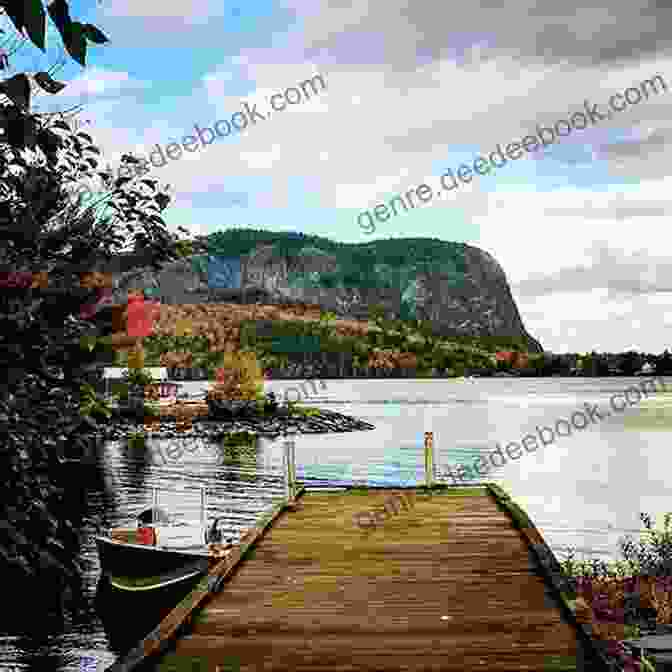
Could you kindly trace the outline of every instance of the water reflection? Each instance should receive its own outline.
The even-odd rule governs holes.
[[[200,518],[200,486],[205,485],[208,491],[207,518],[221,517],[220,526],[226,537],[235,542],[283,492],[281,468],[265,464],[260,447],[225,447],[195,439],[156,439],[147,435],[99,445],[86,464],[68,464],[68,483],[65,493],[67,510],[79,527],[77,531],[82,540],[81,549],[70,552],[79,555],[84,575],[79,586],[73,586],[71,599],[58,593],[53,582],[36,589],[34,597],[7,611],[2,628],[0,670],[81,671],[80,659],[93,658],[97,669],[103,669],[153,627],[181,597],[168,606],[152,605],[146,600],[127,605],[112,604],[100,568],[94,538],[100,529],[125,524],[152,501],[152,489],[158,488],[161,505],[178,521],[192,521]],[[44,601],[50,596],[67,607],[59,613],[47,614]],[[123,623],[113,621],[115,612],[124,614]]]

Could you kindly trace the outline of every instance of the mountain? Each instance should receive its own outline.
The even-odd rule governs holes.
[[[193,240],[194,255],[166,265],[158,273],[147,267],[125,273],[115,272],[115,301],[124,302],[129,287],[155,287],[166,303],[228,302],[276,304],[313,304],[349,319],[368,319],[370,307],[380,305],[389,318],[429,320],[437,333],[446,336],[490,336],[523,340],[531,352],[542,352],[542,346],[526,331],[514,301],[503,269],[489,253],[469,245],[426,238],[396,238],[361,244],[338,243],[325,238],[299,233],[282,233],[248,229],[231,229]]]

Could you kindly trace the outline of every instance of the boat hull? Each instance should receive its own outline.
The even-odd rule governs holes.
[[[98,583],[95,600],[96,610],[101,620],[112,650],[119,656],[123,655],[167,616],[183,598],[187,596],[199,581],[198,577],[167,586],[161,589],[144,592],[132,592],[117,589],[112,583],[109,576],[102,575]]]
[[[179,584],[191,582],[208,571],[210,562],[207,550],[190,552],[169,550],[137,544],[128,544],[101,537],[95,537],[103,575],[108,577],[112,588],[116,591],[135,593],[159,592],[173,589]]]

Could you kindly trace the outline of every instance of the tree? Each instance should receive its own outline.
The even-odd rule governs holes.
[[[88,391],[84,367],[100,354],[81,350],[80,339],[98,335],[97,326],[80,318],[80,307],[91,300],[98,290],[78,286],[78,272],[95,269],[103,260],[109,263],[131,238],[141,256],[157,269],[164,260],[174,259],[175,236],[167,232],[161,214],[171,200],[151,179],[129,186],[130,178],[105,179],[110,192],[98,203],[83,209],[66,188],[94,171],[100,151],[87,133],[74,133],[65,121],[31,113],[29,77],[21,73],[0,83],[0,88],[10,101],[0,105],[0,124],[5,132],[0,141],[0,365],[6,374],[0,393],[0,468],[5,476],[0,502],[0,517],[5,523],[0,534],[0,572],[13,586],[27,577],[41,580],[40,605],[46,607],[50,594],[59,606],[61,590],[68,582],[74,594],[81,585],[80,570],[76,559],[78,548],[77,518],[68,502],[82,494],[81,485],[59,459],[67,448],[76,455],[88,454],[99,424],[85,413],[79,391]],[[66,0],[53,0],[48,9],[71,57],[84,66],[88,40],[98,45],[108,40],[93,26],[71,21]],[[44,51],[45,13],[39,1],[0,0],[0,4],[18,31],[24,31],[35,45]],[[53,96],[64,87],[43,72],[33,76],[38,85]],[[126,154],[121,162],[137,165],[138,159]]]
[[[192,240],[177,240],[175,247],[176,254],[180,257],[184,258],[185,257],[192,256],[194,253],[194,246]]]
[[[87,46],[87,41],[97,44],[103,44],[109,41],[99,29],[92,25],[71,21],[67,0],[55,0],[48,7],[48,14],[59,31],[69,55],[82,66],[85,66]],[[0,8],[11,20],[18,33],[25,32],[28,37],[41,51],[45,52],[46,40],[46,15],[40,0],[0,0]]]
[[[224,400],[263,400],[263,370],[255,352],[251,350],[238,352],[225,352],[221,358],[222,366],[216,370],[217,383],[208,393],[209,398]]]
[[[621,366],[624,376],[633,376],[641,367],[641,356],[633,350],[623,353]]]
[[[103,44],[109,42],[106,36],[93,25],[72,21],[67,0],[54,0],[47,8],[48,15],[58,30],[69,55],[83,67],[85,66],[88,43]],[[47,15],[40,0],[0,0],[0,9],[11,21],[19,35],[25,34],[36,47],[46,54],[46,37]],[[31,86],[29,77],[24,73],[20,73],[0,83],[0,92],[9,98],[24,114],[28,114],[30,107]],[[42,90],[52,95],[56,94],[65,88],[65,84],[53,80],[49,72],[41,71],[33,74],[33,81]],[[14,128],[17,133],[21,124],[16,122]],[[5,55],[5,67],[9,58]]]
[[[661,354],[656,363],[657,367],[656,369],[658,373],[664,375],[668,375],[672,374],[672,356],[666,347],[662,354]]]
[[[384,307],[380,304],[371,304],[368,309],[369,315],[369,320],[375,324],[380,326],[382,322],[385,318],[385,311]]]

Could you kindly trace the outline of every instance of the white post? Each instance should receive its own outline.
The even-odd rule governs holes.
[[[291,469],[292,496],[293,500],[296,495],[296,485],[297,481],[296,474],[295,446],[294,439],[291,443],[291,459],[290,463]]]
[[[424,439],[425,474],[426,478],[426,485],[429,489],[431,487],[434,479],[434,455],[433,436],[433,432],[425,432]]]
[[[154,525],[156,522],[156,510],[158,506],[158,488],[153,488],[153,492],[152,513],[152,521]]]
[[[294,443],[293,439],[287,439],[284,443],[284,449],[283,462],[285,481],[285,494],[288,502],[292,502],[295,495],[295,485],[296,481],[295,468],[295,462]]]
[[[290,481],[289,454],[289,441],[285,441],[283,444],[283,474],[284,482],[285,498],[288,502],[291,494],[290,489]]]

